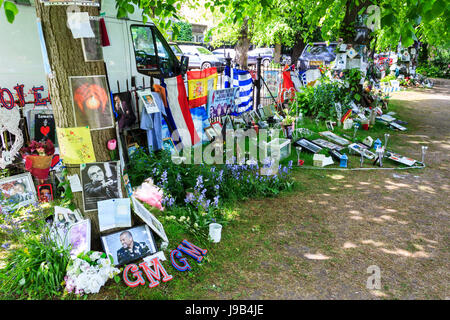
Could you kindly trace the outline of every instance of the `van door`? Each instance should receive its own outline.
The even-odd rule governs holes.
[[[105,22],[107,30],[110,35],[109,38],[111,45],[103,48],[104,62],[105,60],[110,88],[112,92],[126,91],[126,80],[128,79],[130,86],[130,77],[131,73],[130,66],[130,52],[128,42],[129,44],[126,25],[123,20],[118,20],[117,18],[109,17],[105,17]]]
[[[129,22],[128,21],[129,29],[128,27],[132,48],[132,69],[138,73],[158,79],[173,77],[181,74],[181,66],[179,61],[171,49],[169,45],[157,28],[153,25],[145,25]]]

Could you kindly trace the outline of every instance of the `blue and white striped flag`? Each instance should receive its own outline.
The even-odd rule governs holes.
[[[228,65],[225,69],[225,88],[230,88],[232,83],[234,87],[239,87],[239,96],[235,102],[237,107],[235,111],[230,114],[234,116],[237,116],[243,113],[252,109],[253,103],[253,83],[252,78],[249,72],[244,70],[235,69],[231,69]]]

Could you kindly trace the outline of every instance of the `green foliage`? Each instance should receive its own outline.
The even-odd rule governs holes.
[[[0,0],[0,8],[3,6],[6,18],[9,23],[13,23],[15,19],[15,17],[18,13],[19,12],[17,7],[15,3],[11,1],[8,1]]]
[[[0,270],[0,296],[9,299],[40,299],[58,296],[62,294],[62,284],[70,257],[69,248],[65,248],[58,244],[50,235],[50,230],[44,219],[49,215],[50,205],[32,205],[21,208],[9,214],[3,214],[1,218],[3,224],[2,228],[9,234],[9,239],[14,240],[14,244],[8,251],[4,260],[6,266]],[[2,247],[7,248],[6,243]]]
[[[178,22],[177,24],[179,28],[180,32],[178,37],[177,40],[182,41],[193,41],[192,25],[190,23],[184,22]]]
[[[392,80],[396,80],[396,76],[394,75],[388,75],[386,76],[379,81],[382,82],[388,82]]]
[[[418,67],[416,68],[416,72],[423,75],[427,77],[437,78],[441,78],[450,79],[450,72],[449,68],[450,64],[450,50],[443,48],[437,49],[432,53],[432,57],[428,60],[420,62]]]
[[[130,166],[127,172],[132,186],[139,186],[146,178],[151,178],[155,184],[164,191],[163,205],[165,209],[163,218],[169,220],[182,226],[186,232],[192,233],[200,237],[205,235],[208,224],[214,221],[221,223],[226,223],[233,219],[233,214],[227,214],[228,210],[223,209],[229,204],[252,197],[264,197],[278,194],[282,190],[289,189],[292,184],[289,174],[292,165],[281,166],[278,174],[273,176],[264,176],[259,173],[260,165],[236,165],[230,164],[209,166],[202,164],[198,165],[180,164],[173,163],[170,154],[166,151],[147,154],[143,149],[139,149],[132,156]]]

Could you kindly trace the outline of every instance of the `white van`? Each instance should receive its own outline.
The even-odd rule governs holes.
[[[144,82],[147,88],[150,83],[150,76],[156,79],[163,77],[172,77],[187,72],[188,59],[184,57],[179,61],[171,49],[166,40],[153,23],[143,24],[141,12],[136,6],[134,14],[129,14],[129,19],[116,19],[115,1],[103,0],[101,8],[111,46],[103,47],[103,55],[106,66],[111,92],[125,91],[127,79],[131,90],[132,77],[136,87],[140,87]],[[39,40],[34,0],[30,0],[30,5],[17,5],[20,12],[16,15],[14,23],[10,24],[5,17],[3,10],[0,11],[0,30],[9,40],[5,43],[0,51],[0,88],[7,88],[11,91],[18,84],[24,84],[25,95],[30,88],[43,86],[47,92],[47,84]],[[41,96],[46,97],[45,92]]]

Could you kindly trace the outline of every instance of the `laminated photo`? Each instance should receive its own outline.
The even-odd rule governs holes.
[[[113,263],[115,266],[128,264],[129,263],[143,258],[146,256],[156,253],[156,248],[152,233],[147,225],[142,225],[114,233],[101,237],[103,246],[105,253],[113,257]]]
[[[83,197],[84,211],[93,211],[98,209],[97,202],[110,199],[121,198],[121,192],[119,175],[120,169],[119,161],[111,161],[113,162],[94,163],[84,164],[80,165],[81,176],[81,180],[83,187]]]

